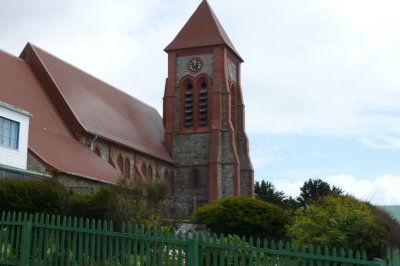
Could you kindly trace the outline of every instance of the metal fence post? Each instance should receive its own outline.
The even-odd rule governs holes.
[[[386,266],[386,261],[378,258],[374,258],[373,261],[374,261],[374,265],[377,266]]]
[[[391,259],[392,265],[390,266],[400,266],[400,253],[399,248],[393,248],[390,253],[391,257]]]
[[[32,219],[28,218],[27,219],[23,221],[22,228],[21,243],[22,241],[21,250],[21,258],[20,265],[23,266],[29,266],[30,261],[31,247],[32,224]]]
[[[188,246],[188,256],[187,260],[188,260],[186,265],[197,266],[199,266],[199,240],[197,236],[195,235],[194,234],[193,238],[189,239]]]

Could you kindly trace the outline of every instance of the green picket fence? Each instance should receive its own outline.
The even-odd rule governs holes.
[[[309,246],[299,246],[294,245],[256,240],[251,239],[247,240],[233,237],[219,237],[202,234],[192,234],[140,226],[122,225],[119,231],[114,231],[112,223],[54,216],[30,215],[18,213],[3,212],[0,221],[0,265],[9,265],[119,265],[166,265],[179,266],[184,265],[193,266],[206,265],[210,266],[225,265],[292,266],[358,265],[373,266],[384,265],[383,261],[378,259],[368,260],[365,253],[324,248]]]

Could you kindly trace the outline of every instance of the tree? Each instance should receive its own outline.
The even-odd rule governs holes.
[[[310,204],[305,212],[301,210],[297,210],[293,223],[288,230],[289,235],[296,244],[313,244],[331,247],[350,249],[362,251],[364,250],[370,258],[383,256],[393,234],[399,235],[398,228],[390,225],[386,218],[382,217],[375,207],[367,202],[360,201],[353,197],[348,195],[330,195],[319,199],[319,200]]]
[[[275,187],[270,181],[266,181],[262,180],[261,183],[257,181],[255,183],[254,188],[255,198],[261,200],[277,205],[282,207],[284,206],[284,202],[287,197],[286,196],[283,191],[278,191]]]
[[[335,186],[332,186],[328,183],[320,179],[308,179],[310,180],[306,181],[300,189],[300,195],[297,199],[297,200],[302,207],[307,208],[307,206],[311,203],[316,201],[320,198],[329,195],[333,194],[342,195],[343,193],[342,189],[339,188]]]
[[[290,222],[290,218],[286,212],[277,206],[260,200],[244,197],[237,197],[235,198],[227,198],[219,200],[212,204],[206,205],[199,208],[193,213],[192,218],[195,222],[203,224],[213,232],[217,234],[226,234],[224,235],[235,234],[241,236],[266,238],[271,239],[283,239],[286,235],[286,229]]]

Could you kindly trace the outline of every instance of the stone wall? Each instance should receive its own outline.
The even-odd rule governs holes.
[[[27,163],[27,170],[28,170],[40,173],[49,175],[49,173],[47,170],[45,165],[43,164],[32,155],[28,152]]]
[[[183,77],[187,75],[191,75],[195,77],[201,74],[205,74],[212,78],[213,74],[214,68],[214,63],[213,56],[210,52],[210,54],[202,54],[187,56],[177,57],[176,68],[177,70],[175,82],[177,84],[174,86],[178,86],[180,81]],[[188,68],[188,64],[191,58],[195,58],[194,57],[202,59],[203,65],[199,72],[195,73],[190,72]]]
[[[210,133],[199,133],[195,134],[176,134],[174,142],[174,146],[173,157],[176,162],[178,166],[193,165],[197,165],[208,164],[210,148]]]
[[[137,179],[148,182],[157,181],[164,181],[165,172],[169,176],[174,175],[174,168],[172,164],[157,159],[114,143],[109,142],[100,138],[96,138],[92,143],[93,138],[92,136],[81,136],[80,141],[90,147],[94,153],[97,149],[100,153],[100,157],[109,163],[118,170],[119,170],[124,177],[125,165],[129,161],[129,174],[128,180],[132,180]],[[123,162],[122,172],[118,165],[118,158],[121,157]],[[143,168],[145,171],[141,172]]]
[[[198,166],[179,167],[175,170],[176,174],[176,195],[182,197],[191,197],[195,198],[197,203],[204,204],[208,202],[208,189],[209,185],[208,174],[208,166],[206,165],[201,166],[197,165]],[[188,183],[190,172],[194,169],[198,171],[200,183],[198,188],[189,188]]]
[[[80,189],[82,191],[77,191],[82,193],[85,190],[90,193],[95,193],[101,185],[105,185],[108,183],[103,183],[99,181],[92,180],[80,177],[67,174],[63,173],[59,173],[56,178],[58,181],[66,187],[75,191]]]

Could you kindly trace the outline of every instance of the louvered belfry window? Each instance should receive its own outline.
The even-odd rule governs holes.
[[[184,100],[185,98],[184,105],[184,123],[185,127],[188,127],[193,126],[193,88],[192,84],[188,84],[185,91]]]
[[[207,92],[207,85],[206,83],[202,83],[202,84],[199,91],[199,122],[200,126],[202,126],[207,125],[208,117],[208,106],[207,97],[208,99]]]

